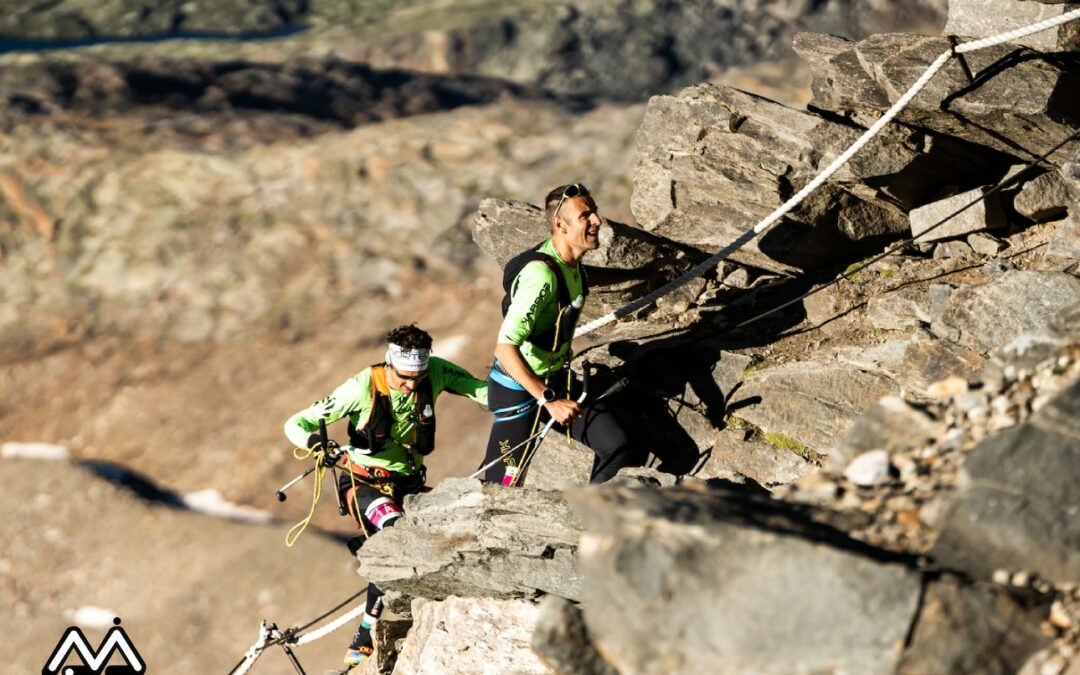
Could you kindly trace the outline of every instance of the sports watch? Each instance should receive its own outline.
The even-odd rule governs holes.
[[[540,397],[538,397],[537,402],[542,405],[553,401],[556,399],[556,395],[554,391],[550,388],[546,388],[542,393]]]

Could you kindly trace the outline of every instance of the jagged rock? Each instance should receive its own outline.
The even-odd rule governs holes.
[[[983,233],[972,233],[966,238],[966,242],[971,249],[977,254],[987,257],[994,256],[1002,249],[1004,245],[1002,241],[990,235]]]
[[[1021,335],[994,352],[988,361],[981,375],[981,380],[995,391],[1001,391],[1007,382],[1013,381],[1022,376],[1029,375],[1044,367],[1050,366],[1077,341],[1075,333],[1080,329],[1080,302],[1066,310],[1049,325],[1032,332]]]
[[[933,319],[929,289],[924,286],[910,286],[872,297],[867,301],[866,316],[874,327],[887,330],[902,330],[923,324],[929,324]]]
[[[1067,215],[1069,205],[1076,203],[1071,196],[1064,180],[1059,172],[1048,172],[1026,183],[1014,199],[1014,206],[1017,212],[1037,222],[1047,222],[1062,218]]]
[[[537,448],[530,463],[524,484],[531,488],[547,490],[561,490],[571,486],[585,485],[589,483],[595,455],[591,449],[574,439],[553,430],[547,436],[542,444]]]
[[[738,395],[745,400],[760,397],[760,403],[740,408],[737,415],[759,427],[762,431],[792,438],[823,454],[828,454],[847,431],[854,419],[884,395],[895,390],[895,383],[884,375],[853,369],[844,363],[805,361],[755,371],[748,376]]]
[[[919,600],[919,575],[906,566],[869,555],[870,551],[830,528],[816,524],[795,507],[726,490],[701,493],[679,488],[652,490],[609,487],[577,490],[569,497],[586,524],[580,547],[585,599],[582,605],[594,645],[620,673],[689,673],[889,672],[895,663]]]
[[[369,660],[362,665],[358,672],[349,675],[392,675],[400,652],[399,646],[406,638],[413,623],[412,618],[394,618],[385,616],[379,620],[374,629],[373,634],[375,651],[374,658]]]
[[[854,129],[727,87],[705,84],[686,89],[677,96],[652,97],[638,135],[632,210],[642,226],[649,231],[704,249],[715,250],[733,241],[790,196],[794,189],[809,181],[836,154],[858,135]],[[850,189],[837,183],[822,187],[797,211],[761,239],[749,243],[732,256],[734,260],[776,271],[789,271],[795,266],[816,265],[859,242],[903,232],[903,215],[886,200],[875,199],[872,189],[855,193],[862,178],[855,167],[841,179],[853,184]],[[876,144],[867,155],[884,154],[895,164],[865,171],[895,171],[913,161],[920,153],[907,148],[884,150]]]
[[[977,578],[989,579],[995,569],[1030,570],[1044,578],[1058,582],[1080,582],[1080,511],[1080,464],[1076,461],[1080,448],[1080,383],[1076,383],[1057,396],[1024,423],[983,441],[971,453],[961,472],[957,496],[948,513],[941,533],[931,554],[942,565],[966,572]]]
[[[1043,261],[1045,266],[1055,270],[1065,270],[1074,269],[1080,258],[1080,210],[1076,215],[1070,214],[1067,219],[1047,225],[1053,227],[1054,231],[1043,254]]]
[[[856,419],[847,433],[829,456],[829,466],[844,467],[860,454],[876,449],[883,449],[891,453],[901,452],[917,448],[943,436],[947,427],[942,423],[929,417],[926,413],[914,407],[898,396],[885,396]]]
[[[619,484],[634,487],[648,487],[653,488],[670,487],[677,484],[678,480],[676,476],[647,467],[626,467],[619,470],[612,480],[613,484]]]
[[[982,585],[965,584],[949,574],[927,585],[911,640],[897,671],[897,675],[949,675],[955,673],[977,673],[989,675],[1013,675],[1032,653],[1044,647],[1049,641],[1039,630],[1039,624],[1047,611],[1046,601],[1029,597],[1021,601],[1002,590]]]
[[[952,294],[940,319],[941,327],[946,334],[954,335],[959,344],[987,354],[1020,335],[1045,325],[1066,308],[1080,300],[1080,279],[1067,274],[1017,270],[1009,270],[989,283],[961,288]],[[939,328],[936,322],[933,330],[940,335]]]
[[[1019,0],[950,0],[948,18],[943,34],[977,38],[991,37],[1059,16],[1080,6],[1078,3],[1061,0],[1052,4]],[[1073,21],[1052,29],[1042,31],[1016,40],[1014,44],[1021,44],[1043,52],[1080,50],[1080,32]]]
[[[720,478],[730,480],[738,480],[745,476],[762,485],[788,484],[797,480],[811,469],[811,465],[803,458],[790,449],[775,447],[764,442],[753,440],[743,440],[744,433],[737,430],[727,429],[715,432],[715,442],[704,465],[695,474],[696,478],[707,479]]]
[[[395,526],[373,536],[359,552],[360,573],[385,591],[401,596],[390,605],[396,612],[412,597],[442,598],[453,594],[497,598],[527,597],[541,590],[577,600],[580,596],[578,571],[575,559],[579,526],[560,492],[486,485],[471,479],[446,479],[430,493],[407,497],[405,505],[406,516]]]
[[[969,233],[1002,228],[1006,223],[1003,212],[995,195],[982,200],[986,188],[978,188],[973,190],[931,203],[916,209],[910,213],[910,229],[917,242],[928,242],[958,237]],[[972,207],[951,218],[931,232],[926,231],[970,202],[976,202]]]
[[[1079,122],[1069,94],[1075,86],[1075,71],[1055,55],[1028,54],[1018,59],[1015,45],[1004,44],[964,55],[976,77],[976,85],[970,85],[957,59],[950,60],[898,116],[898,121],[978,144],[1004,153],[1025,158],[1043,153],[1054,140],[1068,137]],[[867,127],[902,95],[940,54],[952,48],[946,38],[903,34],[881,34],[856,42],[841,42],[836,38],[800,35],[795,47],[801,55],[825,42],[825,58],[807,59],[814,73],[813,96],[810,106],[849,116]],[[989,155],[984,171],[998,165],[1003,173],[1008,161],[995,162]],[[936,185],[952,185],[958,176],[947,177]],[[1062,160],[1052,156],[1048,161],[1058,166]]]
[[[895,380],[909,396],[926,399],[929,386],[949,375],[956,375],[967,381],[977,381],[986,362],[983,356],[972,350],[958,345],[946,339],[933,339],[918,331],[912,338],[887,342],[869,349],[853,348],[844,348],[837,350],[836,355],[840,361],[868,371],[881,373]]]
[[[530,649],[530,642],[539,614],[539,609],[533,602],[522,600],[499,600],[488,598],[449,597],[441,601],[428,601],[415,610],[413,623],[395,665],[394,673],[402,675],[444,675],[448,673],[531,673],[542,675],[549,672]]]
[[[583,614],[578,606],[561,597],[550,595],[541,600],[538,619],[531,643],[532,649],[546,666],[557,675],[616,675],[617,671],[604,661],[593,645]]]
[[[970,258],[973,256],[973,250],[968,244],[963,241],[946,241],[935,245],[933,251],[933,259]]]

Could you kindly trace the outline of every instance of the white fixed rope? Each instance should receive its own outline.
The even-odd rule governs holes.
[[[801,190],[763,219],[732,242],[676,279],[658,289],[580,327],[575,332],[575,337],[583,336],[596,330],[619,318],[651,304],[689,281],[702,275],[768,228],[789,212],[844,165],[894,118],[947,62],[955,54],[967,53],[1011,41],[1067,23],[1080,18],[1080,8],[1058,16],[1008,32],[962,44],[944,52],[936,58],[922,75],[892,107],[881,116],[858,140]]]

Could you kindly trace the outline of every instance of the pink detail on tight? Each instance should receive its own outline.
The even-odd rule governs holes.
[[[365,510],[365,514],[369,520],[377,529],[382,529],[387,522],[403,515],[401,508],[391,500],[385,497],[376,500]]]
[[[517,475],[517,468],[508,466],[505,469],[504,476],[502,480],[502,485],[507,486],[512,485]]]

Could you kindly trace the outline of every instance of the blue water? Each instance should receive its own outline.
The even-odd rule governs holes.
[[[39,52],[111,44],[148,44],[184,40],[231,42],[253,42],[271,40],[293,36],[310,30],[308,26],[290,26],[280,30],[268,33],[252,34],[236,34],[194,31],[180,31],[163,35],[128,37],[115,37],[107,36],[67,40],[46,40],[0,37],[0,54],[23,52]]]

